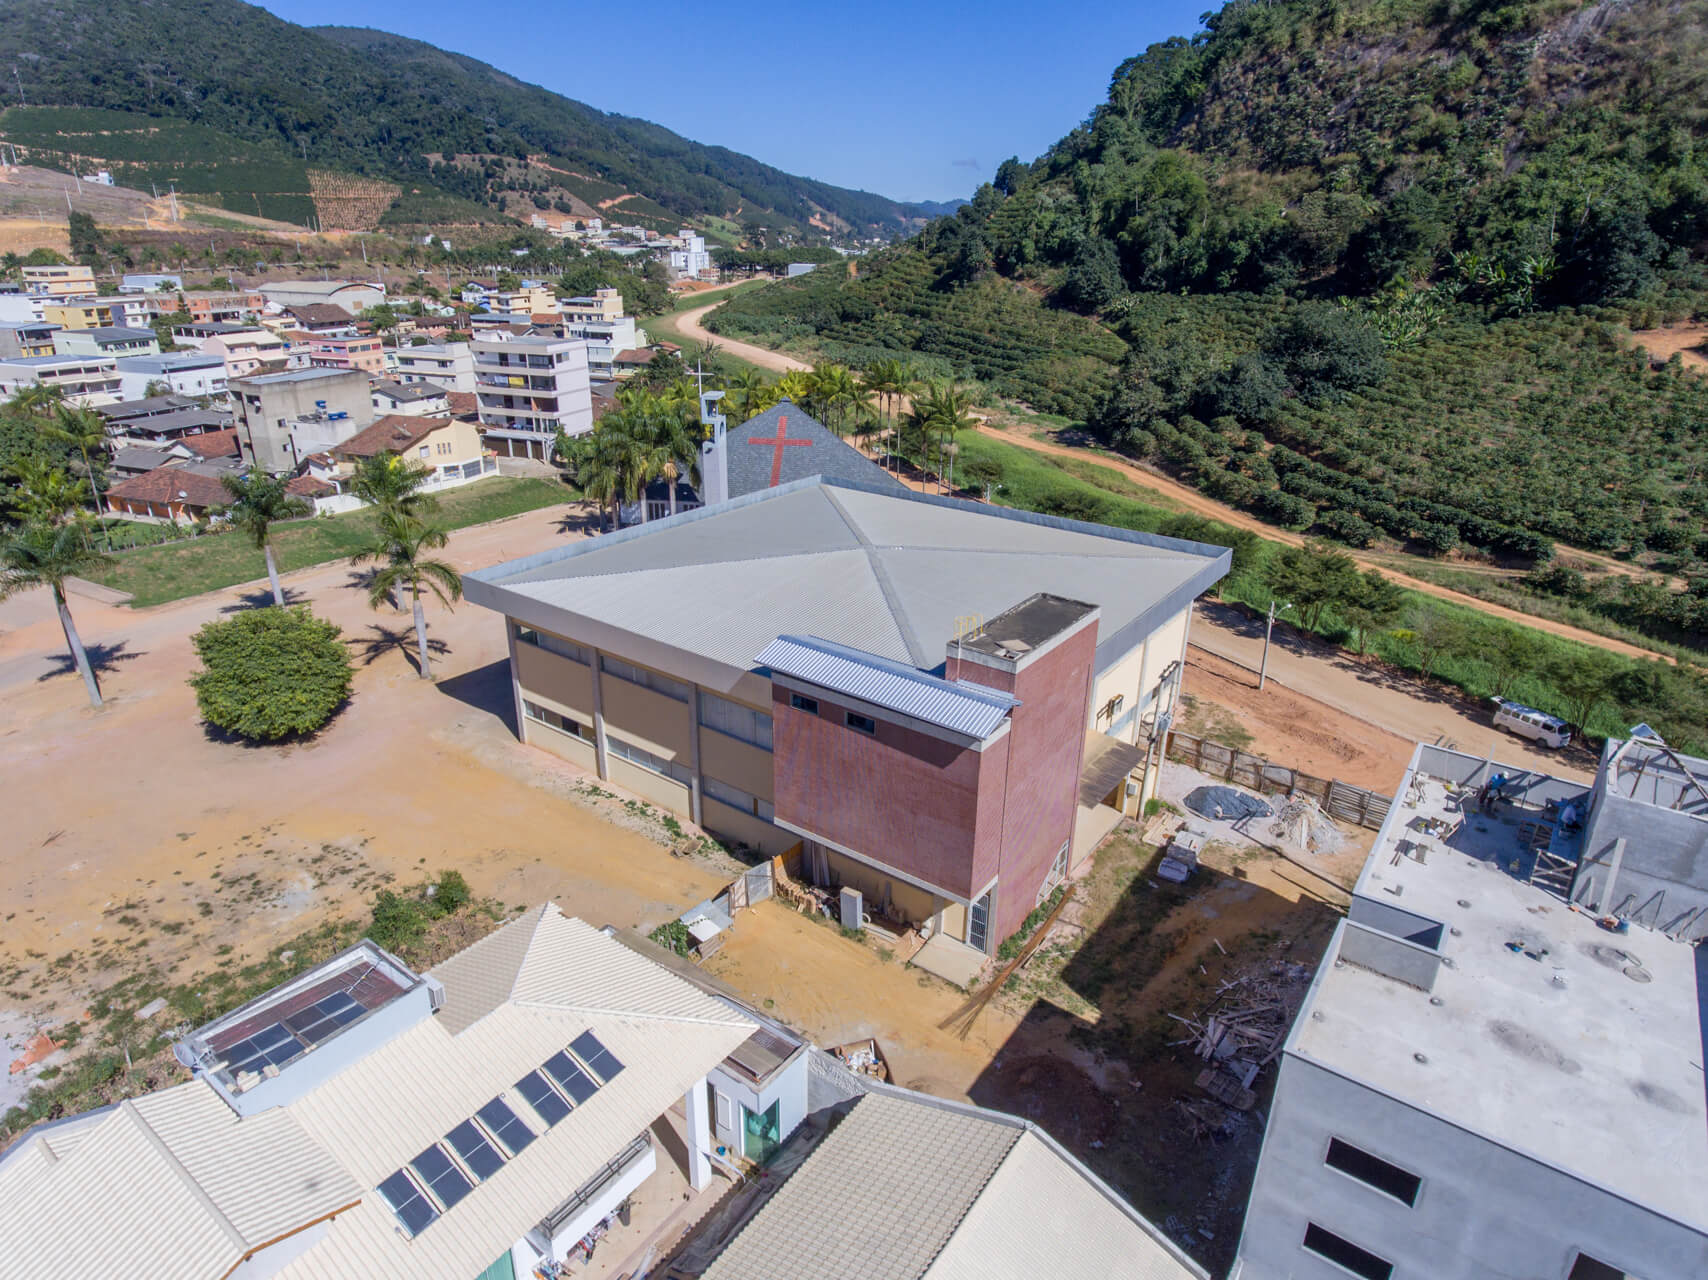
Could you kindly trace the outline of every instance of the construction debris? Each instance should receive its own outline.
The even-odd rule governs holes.
[[[1279,1056],[1312,974],[1310,966],[1276,961],[1265,966],[1262,972],[1249,972],[1221,981],[1211,1007],[1194,1018],[1171,1012],[1167,1016],[1191,1033],[1170,1043],[1178,1047],[1190,1047],[1194,1055],[1209,1064],[1196,1076],[1195,1086],[1224,1106],[1247,1112],[1255,1105],[1256,1095],[1252,1087],[1262,1070]],[[1202,1117],[1188,1107],[1196,1132]]]
[[[1185,807],[1201,816],[1217,820],[1233,822],[1270,816],[1274,811],[1266,801],[1250,793],[1226,785],[1207,785],[1196,788],[1185,797]]]
[[[1338,852],[1344,841],[1344,836],[1312,798],[1305,796],[1292,796],[1283,803],[1271,828],[1271,832],[1301,851],[1322,854]]]

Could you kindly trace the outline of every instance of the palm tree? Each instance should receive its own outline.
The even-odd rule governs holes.
[[[100,450],[106,440],[105,420],[93,410],[61,403],[54,406],[54,422],[43,427],[43,434],[52,439],[66,443],[77,449],[81,457],[91,490],[95,513],[98,519],[100,513],[98,479],[90,457],[90,449]]]
[[[847,366],[834,363],[817,365],[811,375],[813,403],[840,435],[849,409],[861,402],[861,390]]]
[[[925,441],[936,440],[939,447],[939,483],[941,492],[945,482],[942,462],[944,445],[953,446],[957,433],[974,425],[974,419],[969,415],[970,401],[966,394],[950,380],[940,385],[928,384],[923,395],[915,400],[908,419],[909,425],[919,431]]]
[[[21,498],[16,503],[29,520],[51,526],[60,526],[88,497],[88,489],[82,480],[69,476],[65,470],[36,459],[27,458],[20,461],[17,468]]]
[[[288,493],[285,479],[268,475],[257,466],[245,474],[221,476],[222,484],[234,499],[223,511],[234,527],[248,535],[254,545],[263,552],[275,605],[281,607],[285,604],[270,536],[271,526],[278,521],[309,514],[308,504]]]
[[[620,503],[637,497],[640,476],[645,466],[645,450],[633,432],[627,410],[621,407],[603,416],[590,434],[581,438],[576,468],[577,482],[585,493],[599,504],[602,512],[608,506],[612,513],[612,528],[621,528]]]
[[[774,384],[779,400],[786,399],[803,406],[811,399],[814,389],[811,373],[791,369]]]
[[[426,557],[425,552],[445,547],[449,538],[445,530],[403,512],[381,510],[375,542],[352,558],[359,564],[370,560],[382,562],[369,585],[369,604],[375,609],[390,601],[396,589],[407,588],[411,597],[419,660],[419,674],[422,679],[432,679],[422,596],[423,587],[449,608],[462,597],[462,577],[449,562]]]
[[[63,403],[64,393],[62,387],[37,383],[19,387],[7,404],[7,409],[16,414],[38,416],[50,414]]]
[[[388,451],[363,459],[357,466],[350,483],[350,491],[357,497],[384,513],[388,512],[413,516],[437,506],[436,499],[420,491],[433,473],[432,468]]]
[[[642,451],[639,485],[642,497],[642,522],[649,518],[643,490],[653,479],[663,479],[668,485],[669,515],[677,514],[677,482],[686,473],[692,484],[699,484],[697,433],[690,430],[679,411],[664,400],[655,400],[652,404],[638,406],[633,412],[637,415],[631,429]]]
[[[885,409],[889,436],[889,451],[893,458],[896,452],[893,439],[896,427],[900,402],[916,389],[917,383],[908,364],[900,359],[889,358],[874,363],[865,373],[864,381],[867,392],[876,395]]]
[[[108,561],[106,556],[90,547],[82,530],[74,523],[56,526],[37,522],[24,525],[0,541],[0,600],[29,587],[49,586],[72,659],[85,684],[92,708],[103,705],[96,678],[68,607],[64,586],[67,578],[82,575]]]

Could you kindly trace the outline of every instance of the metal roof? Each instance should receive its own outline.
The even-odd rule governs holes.
[[[1037,591],[1051,592],[1100,606],[1097,669],[1105,670],[1227,572],[1231,554],[1223,548],[841,479],[816,476],[464,575],[469,600],[551,631],[612,647],[638,636],[691,662],[716,664],[731,683],[779,635],[809,635],[928,671],[941,670],[947,645],[974,619],[995,617]]]
[[[755,662],[776,672],[981,740],[999,729],[1018,700],[1000,691],[932,676],[913,667],[815,637],[780,636],[756,656]]]

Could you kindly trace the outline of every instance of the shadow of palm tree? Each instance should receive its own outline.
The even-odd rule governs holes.
[[[391,627],[378,623],[370,624],[371,635],[347,638],[346,643],[352,648],[352,656],[358,659],[363,666],[370,666],[386,654],[395,651],[402,652],[408,662],[419,672],[416,636],[412,624],[407,623]],[[427,646],[430,660],[443,658],[452,651],[444,641],[429,635]]]
[[[119,663],[132,661],[146,655],[142,652],[128,652],[128,642],[123,641],[116,643],[85,644],[85,651],[91,667],[98,679],[115,671]],[[68,651],[50,655],[51,668],[38,677],[38,682],[43,682],[67,675],[77,675],[77,667],[71,655]]]
[[[257,608],[271,607],[275,604],[270,586],[264,584],[241,594],[235,602],[221,607],[220,613],[231,614]],[[289,585],[281,584],[285,603],[288,606],[307,602],[306,594],[292,589]]]
[[[558,533],[565,535],[577,534],[588,535],[596,535],[605,531],[605,514],[595,506],[589,504],[584,507],[571,508],[565,512],[556,527]]]

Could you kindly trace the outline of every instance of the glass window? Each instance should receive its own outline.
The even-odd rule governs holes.
[[[968,916],[968,926],[967,943],[976,950],[983,951],[987,949],[991,896],[989,891],[971,906]]]
[[[709,776],[702,776],[702,785],[705,795],[727,806],[760,818],[769,823],[774,821],[774,808],[772,804],[736,787]]]
[[[699,719],[702,725],[742,741],[769,751],[773,745],[773,720],[769,714],[703,691],[701,695]]]
[[[688,701],[688,685],[656,672],[625,662],[607,655],[602,655],[600,661],[601,670],[616,677],[653,690],[679,701]]]
[[[589,742],[594,742],[594,733],[591,727],[575,719],[530,701],[523,700],[523,712],[525,717]]]
[[[531,644],[585,665],[591,665],[591,651],[585,647],[567,639],[523,625],[517,624],[516,633],[519,642]]]
[[[813,715],[817,715],[819,710],[818,700],[793,692],[790,696],[790,704],[792,708],[806,712]]]
[[[852,712],[847,712],[845,718],[847,727],[868,735],[875,735],[876,723],[872,718]]]
[[[627,742],[607,732],[607,748],[610,754],[686,785],[690,780],[690,771],[685,767]]]

